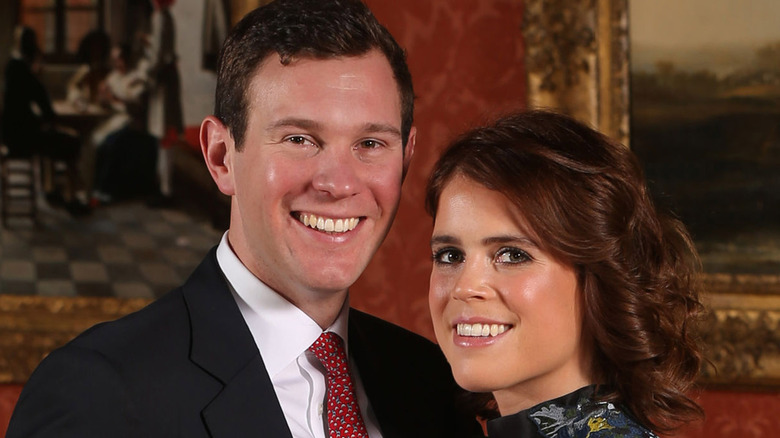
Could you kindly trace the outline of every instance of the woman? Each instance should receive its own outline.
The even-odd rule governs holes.
[[[654,437],[653,431],[668,432],[683,422],[701,415],[701,408],[685,395],[699,371],[700,357],[691,332],[701,306],[695,284],[698,259],[690,238],[681,222],[657,213],[648,194],[639,163],[630,150],[566,116],[540,111],[509,115],[491,125],[468,132],[450,146],[437,163],[427,189],[426,205],[435,222],[431,244],[434,262],[429,297],[435,333],[459,384],[472,392],[491,392],[502,417],[488,421],[489,437]]]

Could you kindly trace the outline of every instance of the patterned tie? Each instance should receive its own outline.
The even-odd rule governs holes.
[[[367,438],[368,434],[364,425],[353,384],[349,373],[347,359],[342,340],[337,334],[330,332],[325,332],[308,348],[314,354],[327,370],[328,393],[327,398],[329,438]]]

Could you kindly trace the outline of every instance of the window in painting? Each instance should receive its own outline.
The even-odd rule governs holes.
[[[57,62],[73,62],[80,41],[90,31],[96,29],[104,29],[103,11],[104,7],[104,0],[21,0],[20,11],[20,20],[21,24],[32,27],[38,35],[40,45],[47,60]]]

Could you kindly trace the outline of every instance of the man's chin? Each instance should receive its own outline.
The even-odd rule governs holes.
[[[312,290],[316,290],[323,294],[334,294],[346,291],[356,282],[359,275],[347,274],[336,276],[332,275],[321,277],[320,276],[310,279],[310,286]]]

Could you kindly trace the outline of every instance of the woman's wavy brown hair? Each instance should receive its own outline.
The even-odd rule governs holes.
[[[426,208],[435,219],[441,192],[454,175],[462,175],[490,189],[501,192],[518,207],[545,250],[558,259],[575,267],[585,309],[583,332],[592,340],[594,382],[604,385],[603,399],[622,402],[640,422],[659,432],[666,432],[703,415],[701,408],[686,395],[698,374],[701,359],[692,331],[702,309],[698,296],[699,259],[689,235],[681,221],[656,211],[647,189],[642,169],[636,157],[629,149],[567,116],[545,111],[530,111],[508,115],[487,126],[468,131],[446,149],[436,165],[427,187]]]

